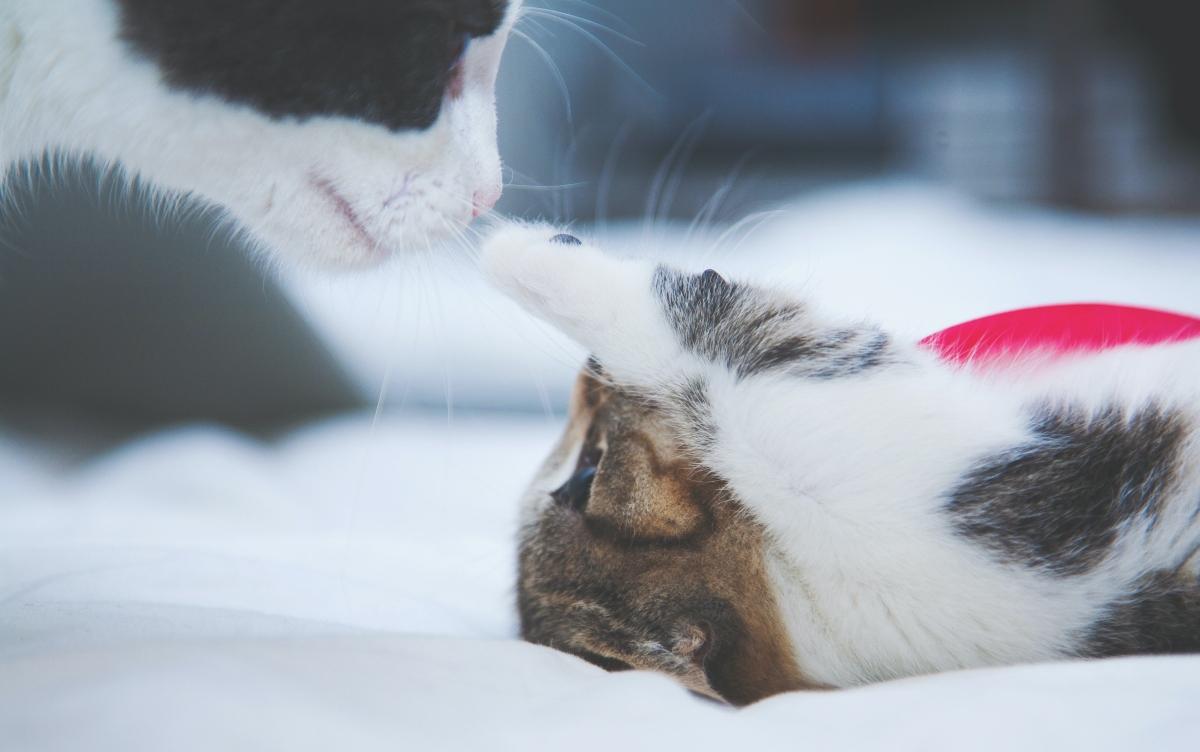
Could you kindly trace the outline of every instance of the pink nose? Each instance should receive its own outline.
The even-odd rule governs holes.
[[[475,191],[473,195],[473,218],[477,217],[491,209],[499,199],[501,195],[501,190],[499,186],[491,188]]]

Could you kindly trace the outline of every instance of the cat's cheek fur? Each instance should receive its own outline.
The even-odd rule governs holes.
[[[421,250],[451,238],[499,196],[502,180],[496,141],[494,85],[498,64],[520,2],[513,2],[501,27],[491,36],[472,40],[463,59],[462,89],[447,96],[438,120],[428,130],[393,130],[343,117],[272,119],[247,106],[167,87],[155,66],[120,41],[118,11],[109,0],[10,0],[0,13],[0,160],[7,164],[37,157],[47,151],[115,163],[165,190],[189,193],[225,209],[257,246],[287,261],[331,267],[353,267],[373,264],[399,251]]]

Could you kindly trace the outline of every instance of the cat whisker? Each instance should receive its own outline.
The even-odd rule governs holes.
[[[706,231],[731,192],[739,176],[751,156],[747,153],[737,162],[711,196],[701,208],[687,229],[685,237],[690,241],[697,231]]]
[[[511,31],[512,36],[525,42],[544,62],[548,70],[558,86],[563,101],[567,123],[573,126],[573,110],[566,80],[554,59],[535,39],[514,26]]]
[[[529,8],[525,13],[531,20],[536,17],[556,20],[565,24],[589,41],[592,45],[608,58],[642,87],[657,97],[661,98],[661,94],[652,86],[631,66],[605,42],[593,33],[578,25],[570,23],[565,19],[550,14],[542,15],[536,11],[545,9]]]
[[[530,184],[540,184],[540,182],[535,178],[508,165],[502,165],[502,173],[506,171],[508,173],[513,177],[521,179]]]
[[[740,0],[730,0],[731,3],[744,19],[750,23],[759,33],[766,34],[766,30],[762,24],[745,6]]]
[[[652,180],[646,199],[644,211],[644,234],[648,235],[652,225],[664,218],[674,200],[688,159],[698,143],[700,133],[708,117],[706,113],[696,119],[686,128],[668,151]],[[671,171],[679,166],[673,178]]]
[[[711,112],[704,112],[687,129],[681,139],[685,144],[678,154],[674,174],[669,177],[665,187],[659,209],[658,219],[665,219],[675,202],[687,166],[698,145],[708,121],[711,117]]]
[[[449,229],[453,238],[459,242],[459,249],[472,257],[478,253],[478,242],[472,242],[472,238],[467,234],[470,228],[464,227],[462,228],[454,227]]]
[[[591,12],[597,13],[608,21],[621,28],[625,34],[633,35],[634,31],[634,27],[617,14],[603,8],[587,0],[557,0],[559,4],[564,3],[572,3],[577,6],[581,6]],[[541,6],[531,6],[534,7],[543,7]]]
[[[519,178],[529,185],[546,186],[547,190],[543,192],[551,195],[547,197],[546,205],[549,211],[554,212],[554,207],[552,201],[554,197],[552,192],[556,189],[550,184],[544,182],[534,177],[506,165],[504,169],[511,173],[513,177]]]
[[[772,209],[753,213],[735,222],[713,241],[712,248],[727,251],[737,250],[745,241],[747,237],[768,221],[787,215],[787,211],[782,209]],[[742,237],[730,246],[730,239],[740,232]]]
[[[565,183],[568,175],[572,172],[578,150],[578,141],[573,135],[561,158],[555,161],[555,180],[560,183]],[[572,193],[557,191],[552,193],[555,204],[555,220],[564,221],[574,215],[572,197]]]
[[[537,191],[545,191],[572,190],[588,186],[590,181],[576,181],[576,182],[557,185],[527,185],[511,183],[505,184],[505,189]]]
[[[505,188],[511,188],[531,190],[549,190],[572,189],[588,185],[588,181],[577,181],[555,185],[542,182],[533,177],[504,164],[501,171],[509,173],[509,177],[502,179]],[[516,179],[523,180],[523,185],[512,181]]]
[[[539,6],[529,6],[526,11],[532,15],[545,17],[560,21],[569,25],[573,25],[583,31],[583,25],[602,31],[607,32],[624,41],[640,47],[646,47],[645,43],[597,21],[563,11]]]
[[[595,211],[597,224],[603,234],[607,229],[610,191],[619,154],[633,129],[632,120],[627,120],[618,130],[614,137],[602,166],[597,190]]]

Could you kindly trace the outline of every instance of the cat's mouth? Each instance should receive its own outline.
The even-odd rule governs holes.
[[[339,189],[334,181],[316,171],[311,171],[306,175],[309,188],[324,201],[331,214],[340,219],[340,223],[355,240],[354,244],[363,254],[361,261],[373,263],[385,260],[395,253],[406,250],[414,237],[425,240],[426,245],[442,239],[448,235],[437,226],[468,224],[475,218],[488,211],[500,195],[500,188],[477,190],[469,202],[455,201],[469,204],[469,215],[445,215],[435,206],[418,206],[417,216],[417,221],[407,226],[402,222],[394,222],[381,232],[367,221],[351,199]],[[385,200],[379,208],[384,215],[406,214],[401,211],[405,203],[399,199],[419,200],[425,196],[424,190],[410,190],[410,181],[407,177],[402,189]],[[431,190],[443,190],[437,181],[433,181]]]
[[[334,184],[329,179],[313,173],[308,176],[310,184],[315,191],[329,202],[333,210],[345,223],[368,251],[371,259],[381,259],[387,256],[388,252],[383,243],[370,232],[348,199],[338,191]]]

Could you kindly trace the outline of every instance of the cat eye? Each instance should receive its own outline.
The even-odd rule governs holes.
[[[592,485],[602,453],[598,447],[585,447],[580,456],[574,473],[564,484],[550,494],[556,504],[580,512],[585,511],[590,495]]]

